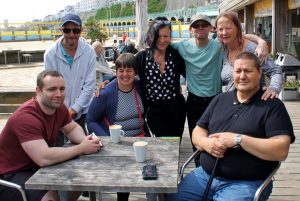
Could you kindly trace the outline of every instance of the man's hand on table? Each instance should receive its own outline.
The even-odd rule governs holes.
[[[87,135],[79,145],[80,146],[82,151],[81,150],[82,154],[91,154],[99,151],[103,145],[102,144],[99,138],[97,137],[93,137],[93,135],[88,135],[88,137]]]

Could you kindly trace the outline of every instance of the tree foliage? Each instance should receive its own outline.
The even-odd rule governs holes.
[[[116,18],[120,17],[131,16],[135,15],[135,6],[134,2],[125,2],[127,3],[119,4],[113,4],[109,9],[109,7],[98,9],[96,14],[95,17],[98,20],[107,20],[111,17],[112,18]],[[148,13],[164,12],[165,10],[166,4],[166,0],[148,0]],[[111,15],[110,13],[111,11]]]
[[[99,23],[97,21],[94,17],[90,17],[86,22],[84,25],[86,30],[87,35],[85,36],[90,39],[91,39],[91,43],[92,43],[97,40],[101,41],[99,42],[103,42],[109,37],[106,34],[100,31]]]

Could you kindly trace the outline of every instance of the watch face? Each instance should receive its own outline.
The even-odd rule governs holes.
[[[235,140],[236,144],[240,144],[241,142],[241,134],[237,134],[235,138]]]

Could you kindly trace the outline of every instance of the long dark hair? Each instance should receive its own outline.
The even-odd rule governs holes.
[[[165,17],[156,17],[151,23],[148,30],[147,35],[145,42],[145,44],[149,46],[152,51],[157,48],[156,45],[156,43],[158,39],[159,30],[162,28],[167,27],[169,28],[171,32],[170,33],[170,38],[172,34],[172,29],[171,22]]]

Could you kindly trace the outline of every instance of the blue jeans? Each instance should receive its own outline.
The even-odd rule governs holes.
[[[111,79],[113,76],[112,75],[107,73],[103,73],[102,76],[102,81],[105,81]]]
[[[212,182],[212,184],[208,194],[207,200],[210,201],[214,200],[215,201],[252,201],[254,197],[256,191],[263,182],[263,180],[256,180],[252,181],[242,180],[229,180],[218,177],[215,177]],[[201,166],[188,174],[179,185],[177,194],[172,194],[168,197],[167,201],[198,201],[203,199],[203,195],[205,191],[206,186],[209,179],[210,175],[205,172]],[[259,200],[267,200],[272,191],[272,181],[262,194]]]

